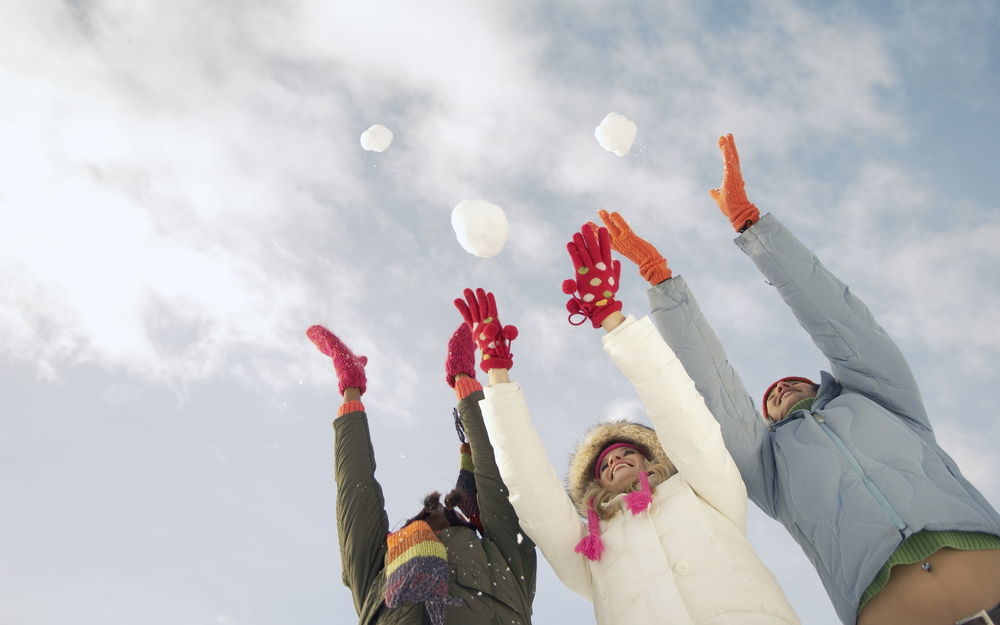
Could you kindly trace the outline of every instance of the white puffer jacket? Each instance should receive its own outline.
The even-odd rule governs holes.
[[[523,395],[517,383],[487,386],[481,406],[498,465],[523,529],[541,550],[563,583],[593,602],[598,625],[784,625],[800,623],[776,581],[746,539],[747,493],[734,462],[724,447],[719,427],[684,369],[647,317],[637,321],[631,317],[604,338],[604,349],[637,390],[663,447],[679,472],[656,487],[649,511],[634,516],[624,508],[610,520],[601,522],[601,538],[606,548],[600,561],[592,562],[573,550],[587,529],[547,457],[539,436],[532,424]]]

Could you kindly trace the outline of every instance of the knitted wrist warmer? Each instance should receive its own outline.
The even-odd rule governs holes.
[[[458,398],[460,400],[465,398],[477,391],[482,390],[482,385],[473,377],[456,379],[454,387]]]
[[[729,215],[732,226],[737,232],[742,233],[756,222],[759,218],[759,211],[753,203],[748,202],[734,210]]]
[[[355,400],[353,401],[345,402],[339,408],[337,416],[339,417],[352,412],[365,412],[364,404],[360,401]]]
[[[639,267],[640,275],[652,285],[656,285],[672,277],[672,273],[663,257],[659,257],[651,259]]]

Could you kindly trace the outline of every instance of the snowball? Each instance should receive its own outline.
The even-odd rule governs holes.
[[[466,251],[478,257],[486,258],[494,256],[502,250],[508,235],[508,225],[504,212],[500,207],[485,200],[478,199],[474,200],[465,200],[456,205],[452,212],[451,221],[459,242]]]
[[[362,147],[366,150],[371,151],[382,152],[388,148],[393,138],[393,134],[387,127],[377,124],[371,126],[361,135],[360,140]]]
[[[606,150],[614,153],[619,156],[623,156],[628,153],[637,134],[637,127],[635,123],[622,115],[613,112],[608,114],[595,129],[595,137],[600,145]]]

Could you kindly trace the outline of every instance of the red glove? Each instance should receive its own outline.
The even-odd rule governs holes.
[[[610,259],[612,249],[609,232],[606,228],[595,228],[593,224],[588,223],[583,226],[580,233],[574,234],[573,240],[566,245],[575,269],[576,279],[568,279],[563,282],[562,288],[563,292],[572,296],[566,305],[569,312],[569,322],[573,325],[582,325],[583,319],[575,323],[572,316],[579,314],[591,321],[594,328],[600,327],[602,321],[611,313],[622,309],[622,303],[614,298],[618,288],[621,266],[619,261]]]
[[[479,288],[474,292],[467,287],[464,291],[465,300],[455,298],[454,303],[461,314],[466,324],[470,329],[481,351],[481,368],[485,373],[494,368],[512,369],[513,362],[509,343],[518,336],[517,328],[512,325],[504,326],[499,322],[496,303],[494,295]]]
[[[709,190],[711,196],[717,203],[723,214],[728,217],[736,232],[742,232],[754,224],[759,218],[759,209],[747,199],[740,167],[739,156],[731,133],[719,138],[719,147],[723,154],[724,166],[724,172],[721,188]]]
[[[342,395],[347,387],[357,387],[362,395],[366,390],[366,376],[364,368],[368,360],[366,356],[356,356],[337,336],[321,325],[314,325],[308,329],[306,333],[308,337],[322,353],[332,358],[334,367],[339,383],[339,391]]]
[[[460,374],[467,374],[470,378],[475,378],[475,353],[476,345],[468,325],[462,323],[454,332],[448,343],[448,351],[445,364],[446,372],[446,381],[453,389],[455,386],[455,377]]]

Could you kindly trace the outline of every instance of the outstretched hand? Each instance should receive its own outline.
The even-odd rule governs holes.
[[[609,213],[605,210],[599,210],[598,214],[610,234],[611,245],[614,249],[637,265],[643,278],[654,285],[670,278],[672,274],[665,259],[654,246],[635,234],[626,220],[617,212]],[[598,226],[589,221],[590,226],[596,230]]]
[[[307,336],[322,353],[333,359],[333,364],[339,383],[339,391],[342,395],[346,388],[357,387],[362,395],[366,390],[366,376],[364,368],[368,361],[366,356],[358,356],[334,334],[322,325],[313,325],[306,331]]]
[[[448,342],[445,366],[447,383],[454,388],[456,376],[463,374],[475,379],[475,355],[476,343],[467,324],[462,322],[452,335]]]
[[[711,197],[715,200],[723,214],[727,216],[736,231],[742,232],[755,223],[759,218],[759,212],[756,206],[748,200],[745,190],[745,185],[740,166],[740,161],[733,137],[731,133],[719,138],[718,143],[723,155],[724,169],[721,187],[709,191]]]
[[[594,328],[600,327],[603,320],[612,313],[621,310],[622,303],[614,299],[619,286],[621,266],[620,262],[611,258],[612,245],[610,235],[607,229],[587,222],[566,246],[574,266],[575,279],[568,279],[563,282],[562,291],[571,296],[566,306],[570,313],[569,322],[574,325],[580,325],[584,321],[574,322],[573,317],[578,314],[591,320]]]
[[[454,304],[464,319],[481,351],[480,367],[485,373],[495,368],[510,369],[513,364],[510,342],[518,336],[518,329],[512,325],[503,326],[499,321],[496,302],[493,293],[478,287],[475,292],[467,287],[463,292],[465,299],[458,298],[454,300]]]

